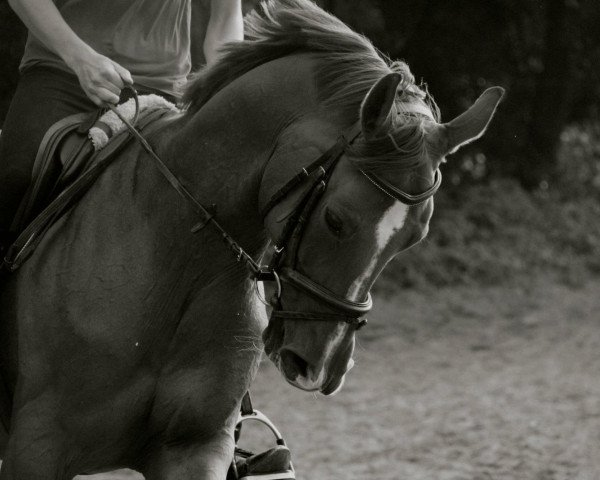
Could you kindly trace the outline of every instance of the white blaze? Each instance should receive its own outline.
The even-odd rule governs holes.
[[[370,279],[381,254],[392,238],[404,225],[409,207],[397,201],[385,211],[374,229],[375,239],[375,251],[364,272],[357,277],[350,287],[345,296],[351,300],[358,301],[364,294],[364,283]],[[327,368],[340,343],[346,335],[349,325],[341,324],[330,334],[325,351],[322,357],[322,363],[318,372],[312,372],[308,379],[299,376],[293,380],[295,385],[307,390],[312,390],[321,387],[326,378]],[[346,368],[349,370],[355,364],[351,358]],[[340,390],[343,384],[343,380],[339,386],[334,393]]]
[[[369,280],[373,272],[376,267],[381,254],[395,233],[399,231],[403,226],[405,222],[409,207],[398,201],[396,201],[391,207],[384,212],[375,229],[376,249],[370,261],[365,270],[351,285],[346,295],[351,301],[357,301],[362,299],[364,283]]]
[[[301,387],[310,390],[321,387],[326,379],[327,370],[332,358],[336,352],[348,329],[349,325],[343,323],[339,323],[334,331],[329,336],[325,350],[322,356],[322,361],[320,367],[320,371],[316,372],[311,372],[310,378],[297,377],[295,380]],[[349,365],[348,371],[351,367]]]

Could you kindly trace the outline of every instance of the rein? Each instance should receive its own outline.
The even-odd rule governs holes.
[[[202,229],[209,223],[216,229],[229,248],[235,255],[238,261],[243,261],[254,275],[258,277],[264,277],[260,280],[267,280],[266,275],[257,262],[248,254],[237,243],[215,219],[212,213],[205,207],[186,189],[155,152],[143,135],[134,126],[139,116],[139,101],[137,93],[133,87],[127,86],[132,92],[136,107],[136,112],[133,119],[133,124],[126,119],[118,110],[114,105],[109,105],[110,110],[121,120],[130,132],[137,140],[154,161],[159,170],[166,179],[177,192],[181,196],[190,203],[195,211],[201,216],[202,221],[192,227],[191,232],[196,233]]]
[[[361,134],[360,125],[356,124],[347,133],[340,135],[335,144],[309,165],[303,168],[291,179],[273,194],[260,212],[263,220],[274,207],[296,188],[310,180],[309,185],[290,215],[275,245],[274,252],[268,265],[262,265],[255,261],[227,232],[219,223],[209,209],[204,206],[186,189],[155,152],[148,142],[135,127],[139,112],[139,102],[137,93],[133,87],[125,87],[131,90],[136,104],[136,111],[132,123],[122,116],[114,105],[108,107],[115,113],[154,161],[158,169],[179,195],[189,202],[202,219],[190,230],[195,234],[209,224],[215,229],[239,262],[243,262],[250,272],[255,282],[276,282],[277,290],[275,297],[267,303],[273,308],[270,320],[329,321],[346,323],[357,330],[364,326],[368,321],[361,317],[372,309],[373,302],[369,292],[363,301],[356,302],[339,295],[300,272],[297,268],[299,250],[305,227],[326,189],[335,167],[353,141]],[[318,313],[291,311],[285,310],[281,302],[282,284],[288,284],[300,289],[333,309],[336,313]],[[417,205],[424,202],[436,192],[441,182],[441,174],[438,169],[435,173],[434,185],[419,195],[411,195],[396,188],[378,177],[360,170],[376,187],[386,194],[408,205]]]

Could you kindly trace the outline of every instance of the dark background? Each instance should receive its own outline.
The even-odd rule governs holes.
[[[371,39],[386,56],[407,61],[418,81],[426,82],[440,107],[445,122],[466,110],[485,88],[501,84],[507,93],[485,137],[453,154],[443,167],[444,181],[436,199],[436,210],[427,240],[387,268],[384,277],[404,287],[423,285],[496,284],[539,275],[555,275],[568,281],[600,273],[600,74],[600,0],[319,0],[319,4]],[[27,32],[5,0],[0,2],[0,126],[18,78],[18,66]],[[209,14],[210,0],[193,0],[194,68],[202,67],[202,41]],[[244,0],[245,12],[255,7],[259,0]]]
[[[424,79],[441,108],[445,121],[460,113],[488,86],[502,85],[508,92],[490,134],[481,142],[461,154],[462,161],[451,163],[454,184],[496,176],[512,176],[528,189],[551,185],[558,170],[557,154],[561,134],[567,124],[598,119],[600,90],[600,2],[593,0],[389,0],[320,0],[321,5],[370,38],[381,51],[393,58],[406,59],[417,78]],[[6,2],[1,0],[0,8],[0,123],[4,116],[18,77],[17,67],[27,33]],[[196,0],[195,15],[201,36],[207,16],[207,0]],[[245,1],[247,10],[256,4],[256,0]],[[195,55],[197,65],[203,60],[199,51]]]

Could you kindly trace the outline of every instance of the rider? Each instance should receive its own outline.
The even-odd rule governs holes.
[[[191,49],[195,36],[191,30],[191,10],[198,0],[124,0],[109,2],[105,0],[9,0],[10,5],[30,31],[20,67],[21,77],[6,117],[0,143],[0,252],[11,240],[10,226],[20,202],[29,186],[31,173],[38,147],[44,134],[53,123],[71,114],[87,111],[118,102],[121,90],[126,84],[134,84],[140,93],[156,93],[172,101],[177,99],[191,67]],[[211,0],[211,12],[203,47],[207,64],[212,64],[218,57],[218,49],[225,42],[244,39],[241,0]]]

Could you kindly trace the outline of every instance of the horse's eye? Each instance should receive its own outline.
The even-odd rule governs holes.
[[[331,209],[326,209],[325,214],[325,221],[329,229],[334,235],[339,236],[341,235],[343,228],[343,222],[341,218],[330,210]]]

